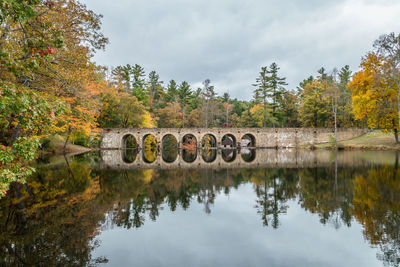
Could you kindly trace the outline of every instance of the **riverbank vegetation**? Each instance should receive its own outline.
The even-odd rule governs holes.
[[[186,81],[162,81],[155,70],[149,72],[134,62],[108,69],[93,62],[95,52],[106,48],[108,40],[101,31],[101,17],[76,0],[1,0],[0,7],[0,195],[5,193],[11,181],[22,181],[34,171],[26,163],[34,159],[39,149],[50,145],[56,135],[62,138],[65,151],[69,142],[87,147],[96,146],[99,141],[98,134],[101,128],[114,127],[330,127],[366,127],[383,129],[394,132],[398,143],[399,107],[399,94],[400,35],[391,34],[380,37],[374,44],[374,49],[362,59],[361,70],[353,76],[348,66],[328,72],[322,67],[315,76],[308,77],[295,88],[289,88],[276,63],[261,68],[260,74],[255,74],[254,84],[245,89],[255,95],[251,101],[232,99],[228,93],[218,95],[217,90],[209,79],[204,80],[202,87],[195,88]]]

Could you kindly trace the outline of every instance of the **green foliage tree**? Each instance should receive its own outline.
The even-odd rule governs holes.
[[[130,93],[132,92],[131,83],[132,82],[131,79],[132,72],[133,70],[131,65],[129,64],[125,65],[127,66],[117,66],[112,72],[112,73],[117,80],[122,82],[124,84],[125,90],[126,93]]]
[[[258,77],[256,79],[256,83],[252,85],[256,87],[254,93],[256,94],[254,96],[255,100],[262,103],[264,108],[264,127],[266,127],[267,123],[266,119],[267,115],[266,116],[268,101],[271,98],[272,102],[268,104],[272,107],[272,116],[273,120],[272,122],[273,128],[279,119],[278,109],[280,108],[279,101],[281,97],[285,90],[284,86],[287,85],[285,77],[279,77],[278,74],[279,68],[275,62],[270,65],[269,69],[266,67],[262,67]]]
[[[354,124],[354,117],[352,111],[352,104],[351,91],[347,87],[347,85],[350,81],[352,76],[352,72],[347,64],[346,66],[342,67],[338,75],[339,76],[338,87],[339,88],[338,97],[338,123],[339,127],[352,127]]]
[[[181,105],[182,111],[182,126],[184,129],[185,125],[185,118],[186,106],[189,101],[190,97],[191,97],[192,93],[190,86],[186,81],[183,81],[179,86],[177,91],[179,104]]]
[[[146,87],[145,74],[144,68],[137,64],[135,64],[132,68],[132,73],[133,77],[132,86],[133,90],[132,94],[140,101],[146,104],[148,103],[148,95],[146,94],[145,87]]]
[[[267,67],[262,67],[258,77],[256,79],[256,83],[252,85],[257,87],[254,92],[254,100],[263,104],[263,127],[267,127],[267,121],[266,116],[267,118],[267,112],[268,98],[271,96],[270,91],[270,86],[269,81],[270,77],[268,75],[268,71]]]
[[[168,102],[177,102],[178,98],[178,86],[175,80],[171,79],[167,86],[167,92],[165,96],[165,101]]]
[[[164,81],[160,81],[159,76],[155,71],[151,71],[149,74],[148,85],[148,89],[150,97],[151,102],[152,104],[156,104],[160,99],[161,95],[164,93],[162,85]]]
[[[388,84],[392,89],[397,91],[397,114],[398,118],[396,124],[400,126],[400,34],[396,35],[393,31],[392,33],[383,35],[378,38],[374,43],[375,52],[379,56],[383,58],[383,63],[382,74],[384,78]],[[396,137],[397,144],[399,142]]]
[[[140,101],[139,102],[135,96],[123,93],[118,95],[107,93],[102,96],[102,100],[103,106],[102,106],[98,122],[102,128],[130,128],[141,127],[145,120],[146,109]]]
[[[281,96],[279,100],[280,105],[281,107],[280,111],[282,116],[282,124],[288,127],[299,127],[300,123],[298,114],[299,106],[299,98],[294,92],[288,91],[285,90]]]

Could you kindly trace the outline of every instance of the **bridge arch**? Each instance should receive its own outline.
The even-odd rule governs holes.
[[[172,163],[177,159],[178,155],[178,141],[174,135],[171,134],[167,134],[162,137],[161,143],[162,147],[162,158],[164,162],[168,163]]]
[[[151,134],[147,134],[143,136],[142,145],[143,151],[142,156],[143,154],[143,161],[146,163],[153,163],[157,158],[157,153],[158,143],[156,138],[155,135]]]
[[[132,134],[128,133],[128,134],[123,135],[121,141],[121,148],[124,149],[137,149],[138,145],[137,139]]]
[[[181,144],[182,144],[181,147],[183,149],[196,149],[198,145],[198,143],[197,139],[194,134],[186,134],[182,137]]]
[[[217,146],[217,139],[214,134],[208,133],[204,135],[201,140],[201,144],[202,148],[216,148]]]
[[[232,134],[228,133],[224,135],[223,136],[221,140],[221,145],[224,147],[236,147],[237,145],[236,137]]]
[[[247,133],[243,135],[241,139],[241,147],[256,147],[256,139],[254,135],[250,133]]]

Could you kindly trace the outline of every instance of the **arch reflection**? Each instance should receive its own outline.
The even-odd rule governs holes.
[[[191,163],[195,161],[197,158],[197,150],[195,149],[193,150],[192,148],[191,150],[187,149],[183,149],[182,152],[182,157],[183,161],[188,162],[186,163]]]
[[[136,149],[123,149],[122,151],[121,149],[121,154],[123,161],[124,162],[129,164],[134,162],[136,159],[138,152],[138,150]]]
[[[221,151],[221,155],[224,161],[227,162],[231,162],[235,161],[237,152],[235,149],[222,149]]]
[[[147,134],[149,135],[145,135],[143,139],[143,161],[147,163],[152,163],[156,160],[157,156],[157,141],[155,136],[151,134]]]
[[[246,162],[253,162],[255,160],[256,156],[256,151],[255,149],[251,149],[244,148],[240,149],[241,158]]]
[[[162,140],[162,160],[168,163],[172,163],[177,159],[178,153],[178,143],[176,139],[173,135],[169,134],[168,134],[164,136]]]
[[[217,150],[215,149],[203,149],[201,150],[202,158],[203,160],[208,163],[211,163],[215,161],[217,157]]]

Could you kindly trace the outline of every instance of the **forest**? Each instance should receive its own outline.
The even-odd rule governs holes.
[[[377,37],[370,51],[361,59],[360,68],[354,73],[347,64],[339,69],[327,70],[323,67],[305,79],[295,88],[289,88],[285,78],[280,73],[280,67],[274,62],[254,74],[254,83],[245,88],[254,97],[249,101],[231,98],[227,92],[219,96],[211,80],[205,77],[202,88],[194,88],[188,81],[175,81],[172,77],[163,82],[156,70],[146,70],[135,62],[131,64],[116,66],[110,69],[96,64],[93,59],[96,51],[106,49],[109,39],[102,33],[100,16],[76,0],[0,0],[0,195],[5,194],[11,181],[22,181],[35,170],[26,164],[36,158],[40,149],[46,149],[56,140],[65,143],[72,143],[88,147],[98,147],[100,129],[115,127],[138,127],[143,128],[166,127],[336,127],[364,127],[392,131],[398,144],[400,81],[400,34],[390,33]]]

